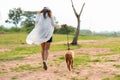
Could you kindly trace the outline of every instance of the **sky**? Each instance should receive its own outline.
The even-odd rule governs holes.
[[[80,16],[81,22],[81,29],[90,29],[92,31],[97,31],[95,32],[104,31],[120,31],[120,8],[120,1],[118,0],[73,0],[74,5],[76,10],[78,14],[79,13],[84,2],[85,2],[85,4],[81,17]],[[72,8],[70,0],[1,0],[0,3],[0,25],[6,25],[4,26],[8,27],[12,26],[9,24],[5,24],[4,22],[7,18],[8,20],[8,15],[9,9],[11,9],[21,7],[22,10],[27,11],[36,11],[40,10],[44,7],[46,6],[50,8],[52,10],[53,14],[56,18],[60,25],[66,23],[64,24],[70,25],[76,27],[77,25],[77,20]]]

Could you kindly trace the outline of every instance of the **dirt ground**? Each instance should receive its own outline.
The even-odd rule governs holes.
[[[106,58],[111,60],[112,61],[104,62],[90,62],[85,66],[81,66],[75,67],[72,71],[68,71],[65,61],[62,62],[58,65],[52,62],[57,59],[65,53],[67,51],[56,51],[54,52],[50,52],[48,60],[48,70],[46,71],[43,69],[42,69],[42,65],[41,54],[39,53],[33,55],[27,56],[24,58],[19,60],[7,61],[0,61],[0,70],[1,70],[5,73],[0,74],[0,80],[101,80],[105,78],[110,78],[114,77],[115,74],[120,74],[120,69],[118,68],[116,68],[112,65],[119,64],[120,64],[120,55],[118,54],[108,55],[102,58]],[[102,53],[109,54],[110,52],[109,48],[81,48],[79,49],[75,49],[74,51],[76,56],[77,54],[82,55],[86,53],[91,57],[89,58],[94,59],[97,57],[93,55],[96,55]],[[12,70],[12,69],[21,65],[26,65],[24,64],[29,64],[33,66],[40,66],[41,68],[38,69],[34,71],[28,70],[21,71],[19,72]],[[89,45],[89,42],[98,43],[97,41],[84,41],[84,43],[88,43]],[[1,49],[0,51],[2,52],[4,51],[8,51],[8,49]]]

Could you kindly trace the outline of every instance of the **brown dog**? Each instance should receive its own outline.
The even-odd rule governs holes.
[[[65,56],[67,67],[69,70],[70,72],[72,68],[73,70],[73,66],[74,56],[74,52],[72,50],[68,49],[68,50],[65,55]]]

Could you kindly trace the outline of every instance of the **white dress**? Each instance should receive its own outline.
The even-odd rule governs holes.
[[[54,27],[60,27],[60,25],[55,24],[55,22],[53,16],[50,18],[49,18],[47,13],[46,17],[47,16],[45,19],[42,12],[41,14],[37,15],[36,20],[35,19],[36,24],[34,28],[28,35],[26,39],[27,44],[37,44],[38,45],[49,40],[52,36],[53,35]]]

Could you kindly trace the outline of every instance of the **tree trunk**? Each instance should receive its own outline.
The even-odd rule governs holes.
[[[74,5],[72,0],[71,1],[73,10],[77,19],[77,23],[78,23],[76,32],[74,36],[73,40],[71,44],[73,45],[77,45],[78,44],[77,40],[78,42],[78,38],[80,31],[80,20],[81,14],[83,10],[85,3],[83,4],[79,14],[76,12]]]
[[[80,31],[80,18],[77,18],[78,26],[77,24],[77,29],[72,42],[71,44],[73,45],[77,45],[79,43],[77,42]]]

